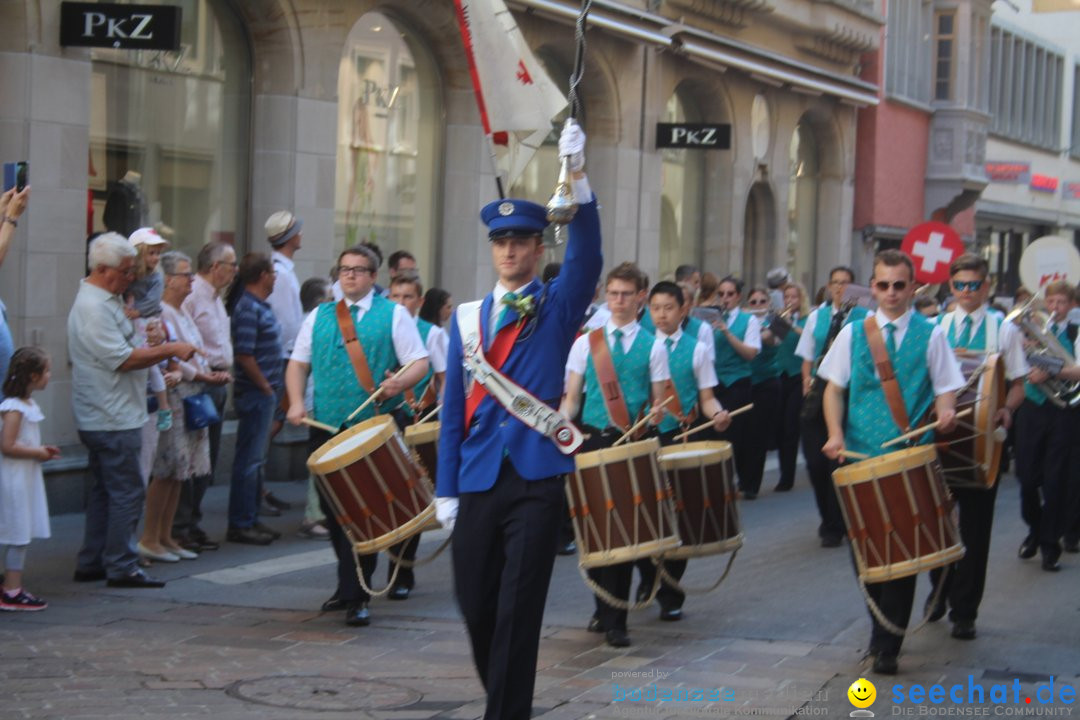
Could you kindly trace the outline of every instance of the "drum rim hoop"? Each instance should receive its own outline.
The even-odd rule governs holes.
[[[700,441],[689,443],[683,443],[661,447],[657,455],[657,460],[663,470],[674,470],[721,463],[733,457],[733,451],[730,441]],[[688,451],[705,451],[700,455],[692,457],[668,458],[664,457],[679,453],[684,453]],[[702,462],[707,458],[711,459],[707,462]]]
[[[321,475],[341,469],[368,455],[383,444],[397,432],[395,423],[390,415],[380,415],[357,424],[333,437],[313,452],[308,460],[307,465],[311,472]],[[323,461],[322,457],[352,437],[376,427],[378,431],[364,442],[328,461]]]
[[[609,464],[617,461],[634,459],[653,455],[660,449],[659,441],[655,438],[649,438],[644,440],[613,447],[599,449],[575,455],[575,465],[577,470],[589,469]]]
[[[413,446],[433,441],[438,439],[441,423],[440,421],[431,421],[408,426],[404,429],[404,438],[407,444]]]
[[[839,468],[832,473],[834,484],[838,486],[852,485],[896,474],[903,471],[925,466],[932,462],[939,462],[935,446],[931,444],[927,444],[892,452],[860,461],[851,465]]]

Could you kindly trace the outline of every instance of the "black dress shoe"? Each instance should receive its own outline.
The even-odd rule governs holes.
[[[821,547],[826,548],[831,548],[840,547],[842,544],[842,536],[832,533],[828,533],[821,536]]]
[[[953,623],[951,634],[952,638],[963,640],[973,640],[976,636],[975,621],[965,620],[958,620]]]
[[[793,483],[779,483],[774,487],[774,492],[785,492],[793,490]]]
[[[936,589],[931,591],[930,597],[929,595],[924,606],[924,614],[930,622],[935,622],[941,619],[945,615],[947,608],[944,593],[940,593],[936,603],[934,602]]]
[[[1043,556],[1041,566],[1043,570],[1049,572],[1058,572],[1061,568],[1058,558],[1050,556]]]
[[[391,589],[388,594],[388,599],[398,601],[402,601],[408,599],[410,595],[411,590],[412,589],[406,586],[398,585]]]
[[[572,540],[560,546],[557,550],[557,555],[564,556],[569,556],[577,553],[577,547],[575,542]]]
[[[356,603],[351,605],[346,609],[345,618],[345,624],[354,627],[361,627],[370,625],[370,614],[366,603]]]
[[[1033,535],[1028,535],[1019,547],[1018,556],[1022,559],[1031,559],[1038,553],[1038,540]]]
[[[165,581],[149,576],[144,573],[140,570],[136,570],[121,578],[108,578],[106,583],[108,587],[132,588],[161,588],[165,586]]]
[[[257,512],[259,516],[268,517],[279,517],[282,515],[282,511],[265,502],[259,504],[260,505]]]
[[[273,538],[260,532],[254,528],[231,528],[227,531],[226,540],[234,543],[263,546],[268,545],[272,542]]]
[[[323,603],[321,607],[321,612],[331,612],[340,610],[345,608],[347,604],[344,600],[342,600],[338,592],[335,592],[332,596]]]
[[[605,632],[601,624],[599,619],[594,615],[590,620],[587,626],[587,631],[594,633],[600,633]]]
[[[108,579],[104,569],[96,570],[81,570],[77,569],[74,571],[73,580],[76,582],[95,582]]]
[[[287,510],[292,508],[292,504],[290,502],[279,499],[272,492],[268,492],[262,497],[265,503],[279,510]]]
[[[614,628],[607,631],[605,635],[605,639],[607,644],[612,647],[621,648],[630,646],[631,642],[626,630],[622,629]]]
[[[661,607],[659,615],[659,620],[669,622],[680,621],[682,617],[682,610],[678,607]]]
[[[883,652],[876,655],[872,666],[872,671],[877,674],[886,675],[895,675],[898,671],[898,660],[896,654]]]
[[[742,499],[747,500],[755,500],[759,494],[756,492],[742,491]]]
[[[253,529],[265,535],[269,536],[273,541],[281,538],[282,534],[265,525],[260,522],[256,521],[253,526]]]
[[[1071,553],[1080,553],[1080,540],[1073,538],[1064,538],[1064,551]]]

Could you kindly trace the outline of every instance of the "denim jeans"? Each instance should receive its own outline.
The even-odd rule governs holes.
[[[238,420],[235,455],[231,482],[228,514],[230,528],[251,528],[256,521],[259,502],[259,485],[260,471],[266,459],[269,441],[269,432],[277,401],[276,395],[267,395],[255,390],[234,396],[234,407],[238,416]]]
[[[109,578],[120,579],[138,569],[135,542],[135,533],[142,511],[145,495],[139,460],[141,449],[141,429],[118,431],[79,431],[80,439],[89,451],[89,468],[92,482],[87,502],[84,541],[77,557],[77,570],[88,572],[104,569]]]

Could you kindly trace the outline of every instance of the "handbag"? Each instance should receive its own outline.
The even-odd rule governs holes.
[[[185,422],[185,426],[188,431],[193,431],[202,429],[219,422],[221,419],[212,397],[208,393],[204,392],[184,398],[183,403]]]

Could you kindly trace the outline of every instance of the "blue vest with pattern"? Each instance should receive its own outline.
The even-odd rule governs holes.
[[[791,331],[778,346],[776,363],[782,375],[791,377],[800,376],[803,359],[794,353],[801,337],[799,333]],[[805,328],[807,317],[799,317],[796,325],[800,328]]]
[[[655,337],[640,327],[630,350],[624,354],[619,354],[609,345],[616,374],[631,422],[648,407],[651,382],[650,357]],[[614,425],[609,416],[603,400],[603,392],[598,381],[590,352],[587,362],[585,377],[585,402],[582,418],[584,423],[596,428],[605,429]],[[607,333],[606,327],[602,332]]]
[[[989,313],[987,313],[979,327],[963,347],[972,351],[985,351],[987,340],[987,327],[989,320]],[[963,333],[963,322],[954,317],[949,325],[947,337],[951,347],[955,348],[959,347],[959,341],[960,337]]]
[[[818,309],[814,333],[815,349],[815,361],[820,361],[824,354],[833,312],[833,307],[831,303]],[[856,306],[849,312],[844,324],[845,325],[864,320],[868,313],[865,307]]]
[[[751,376],[751,368],[750,363],[741,357],[730,344],[723,332],[716,330],[714,334],[715,344],[715,368],[718,380],[723,386],[729,386],[737,381]],[[733,323],[728,326],[730,331],[739,341],[744,340],[749,322],[749,314],[740,311]]]
[[[1025,380],[1025,398],[1040,406],[1046,403],[1048,398],[1041,388]],[[1069,324],[1067,321],[1059,324],[1059,332],[1056,337],[1070,357],[1074,357],[1073,350],[1073,344],[1068,335],[1068,330]],[[1051,328],[1047,328],[1047,334],[1050,334]]]
[[[668,352],[668,360],[671,379],[676,391],[681,408],[684,414],[689,414],[698,401],[699,390],[696,377],[694,373],[693,360],[697,340],[696,335],[691,335],[685,329],[678,343],[674,343]],[[660,432],[667,432],[677,429],[680,424],[671,414],[665,414],[659,426]]]
[[[330,302],[319,305],[313,329],[311,367],[314,390],[314,416],[316,420],[337,427],[345,423],[348,416],[370,396],[360,385],[347,354],[336,316],[336,303]],[[356,324],[356,332],[364,352],[373,379],[377,385],[389,370],[398,364],[392,340],[392,327],[395,304],[375,294],[371,307]],[[400,395],[372,404],[347,424],[351,425],[375,416],[377,403],[381,412],[387,412],[401,403],[404,396]]]
[[[874,364],[862,321],[852,326],[852,342],[850,398],[846,422],[846,448],[873,456],[889,453],[890,449],[881,449],[881,444],[901,434],[890,412],[880,380],[876,377]],[[916,423],[923,417],[933,402],[934,394],[926,359],[931,335],[935,325],[919,313],[912,313],[910,323],[900,346],[890,359],[899,382],[901,393],[910,423]],[[927,433],[918,444],[929,442],[933,433]],[[882,327],[883,341],[887,344],[888,331]]]
[[[433,365],[429,361],[428,371],[413,389],[414,396],[418,402],[423,396],[434,375]],[[433,324],[421,318],[416,318],[418,330],[425,348],[431,331],[434,326]]]

